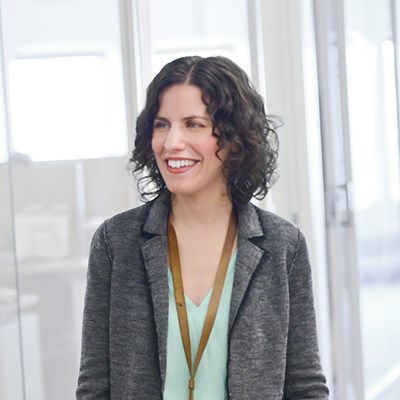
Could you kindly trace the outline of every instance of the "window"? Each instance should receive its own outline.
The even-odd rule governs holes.
[[[112,61],[107,55],[76,55],[74,56],[56,56],[16,59],[11,61],[9,69],[10,83],[11,120],[14,151],[27,156],[33,161],[66,160],[118,156],[125,155],[127,151],[127,142],[121,82],[118,81],[119,74],[115,73]]]
[[[152,65],[153,74],[157,73],[163,65],[172,60],[181,56],[188,55],[213,56],[218,55],[227,56],[237,63],[250,74],[250,58],[247,1],[243,0],[205,0],[201,1],[193,0],[173,0],[166,2],[162,0],[151,0],[150,5],[152,48],[153,46]]]

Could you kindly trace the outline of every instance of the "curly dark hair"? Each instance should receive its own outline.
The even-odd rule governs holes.
[[[135,146],[130,160],[133,165],[132,173],[141,175],[138,181],[138,188],[143,200],[148,200],[166,190],[166,185],[157,166],[151,146],[154,119],[160,107],[160,95],[166,88],[179,84],[189,84],[199,87],[202,93],[202,98],[213,125],[213,134],[217,139],[218,148],[217,152],[223,148],[227,148],[227,156],[223,162],[223,173],[228,185],[228,192],[231,200],[237,206],[246,204],[253,196],[258,199],[264,198],[277,177],[276,170],[279,143],[275,129],[276,125],[275,120],[266,115],[262,98],[254,88],[245,72],[227,57],[208,57],[190,56],[177,59],[165,65],[155,77],[148,87],[145,107],[137,118]]]

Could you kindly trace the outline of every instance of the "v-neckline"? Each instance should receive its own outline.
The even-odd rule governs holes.
[[[198,305],[194,302],[186,292],[184,292],[185,300],[186,302],[191,304],[194,309],[198,310],[203,309],[206,303],[207,303],[206,311],[208,307],[214,287],[211,287],[209,290]],[[237,247],[232,253],[231,257],[229,261],[227,275],[230,273],[232,266],[232,261],[236,258],[237,252]],[[169,277],[172,283],[172,274],[170,268],[168,269]]]
[[[207,303],[207,309],[209,304],[213,289],[213,287],[212,286],[209,290],[198,305],[194,302],[186,292],[184,293],[185,297],[185,301],[189,303],[196,309],[200,309],[204,308],[205,303]]]

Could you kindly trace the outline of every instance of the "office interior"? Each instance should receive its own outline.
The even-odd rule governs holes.
[[[255,203],[297,224],[306,235],[310,251],[321,356],[333,400],[398,400],[400,391],[400,171],[399,41],[400,5],[394,0],[0,0],[0,116],[0,400],[68,400],[74,398],[79,365],[81,328],[88,252],[92,233],[103,220],[119,212],[141,204],[134,179],[129,172],[129,153],[133,147],[135,119],[143,104],[147,84],[166,62],[183,55],[225,55],[244,68],[265,100],[267,112],[281,118],[280,139],[279,180],[266,199]]]

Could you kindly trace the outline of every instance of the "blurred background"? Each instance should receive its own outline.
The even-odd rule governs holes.
[[[139,204],[135,181],[129,176],[127,165],[134,138],[134,121],[143,104],[146,85],[166,62],[182,55],[226,55],[242,66],[264,97],[268,113],[281,116],[284,124],[281,130],[280,180],[265,201],[257,203],[298,224],[307,236],[312,260],[321,357],[334,400],[399,400],[400,389],[400,229],[399,60],[400,3],[393,0],[7,0],[0,1],[0,400],[73,400],[79,366],[82,314],[88,251],[92,233],[105,218]]]

